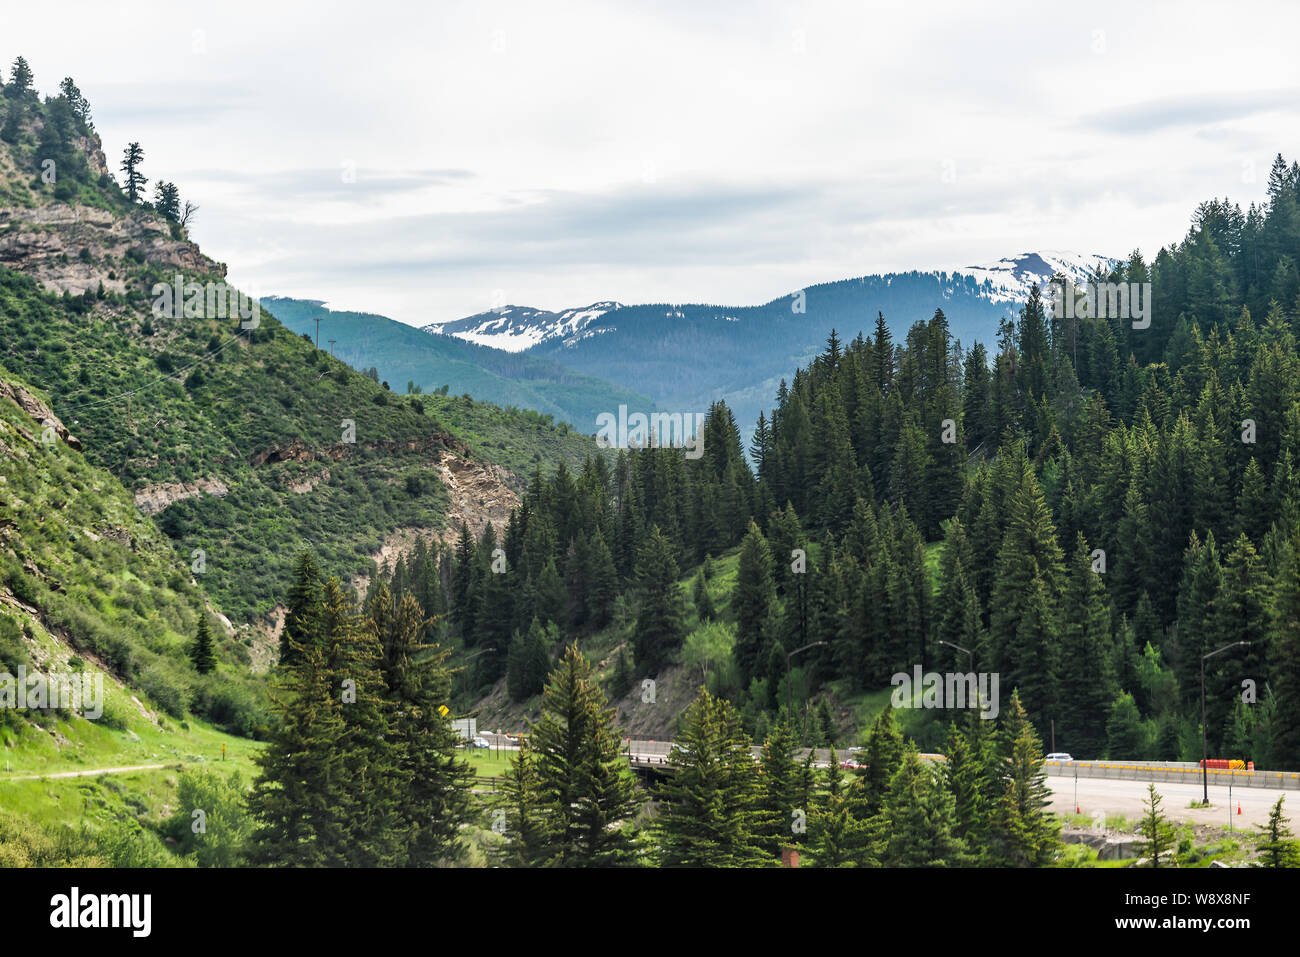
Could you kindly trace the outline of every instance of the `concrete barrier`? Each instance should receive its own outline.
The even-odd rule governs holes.
[[[1044,763],[1046,773],[1053,776],[1099,778],[1147,781],[1158,783],[1198,783],[1202,781],[1202,770],[1198,765],[1166,762],[1135,762],[1115,761],[1093,762],[1076,761],[1070,762],[1049,761]],[[1210,784],[1221,786],[1249,787],[1300,790],[1300,773],[1259,770],[1231,770],[1210,768],[1205,772]]]

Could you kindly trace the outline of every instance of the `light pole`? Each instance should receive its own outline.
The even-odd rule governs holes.
[[[1200,660],[1201,696],[1202,723],[1201,721],[1203,753],[1202,765],[1203,779],[1203,804],[1208,807],[1208,772],[1207,767],[1208,757],[1206,731],[1205,664],[1206,660],[1232,648],[1251,645],[1251,641],[1236,641],[1214,651],[1201,656]]]
[[[963,647],[948,641],[936,638],[935,643],[948,646],[960,652],[965,653],[968,657],[968,670],[972,673],[974,672],[973,663],[973,652],[969,649]]]
[[[936,639],[934,643],[947,646],[966,654],[968,658],[968,672],[973,675],[974,674],[973,659],[973,652],[969,649],[963,647],[951,642],[941,639]],[[976,705],[979,705],[979,693],[977,689],[976,694]],[[978,690],[978,679],[975,686]]]

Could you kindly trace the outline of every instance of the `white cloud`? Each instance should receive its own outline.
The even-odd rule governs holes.
[[[500,288],[512,302],[556,309],[600,300],[758,302],[805,284],[882,270],[958,266],[1042,247],[1123,253],[1180,239],[1195,203],[1214,195],[1259,200],[1273,153],[1297,154],[1295,37],[1300,8],[1274,4],[1096,4],[1070,8],[1029,3],[959,4],[596,2],[565,3],[183,3],[158,1],[125,4],[71,3],[57,24],[36,4],[7,9],[3,56],[26,55],[44,92],[71,73],[90,99],[112,163],[130,139],[146,147],[146,175],[173,180],[202,207],[194,233],[209,254],[230,264],[232,278],[257,290],[318,298],[416,323],[447,320],[482,310]]]

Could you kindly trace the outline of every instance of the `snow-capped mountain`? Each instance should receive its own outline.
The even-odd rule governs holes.
[[[444,323],[436,323],[421,327],[427,332],[453,336],[471,342],[489,346],[509,352],[521,352],[548,340],[570,338],[581,332],[594,321],[607,313],[620,307],[619,302],[603,301],[557,313],[533,308],[508,305],[469,317]]]
[[[1083,254],[1065,251],[1041,251],[1004,258],[992,263],[964,267],[954,272],[973,278],[981,286],[981,295],[993,302],[1022,303],[1027,300],[1031,286],[1036,282],[1044,290],[1051,276],[1059,272],[1075,284],[1086,282],[1099,270],[1107,273],[1119,260],[1097,254]]]
[[[994,262],[942,271],[903,273],[864,277],[813,287],[826,288],[841,286],[890,287],[925,277],[936,281],[944,299],[932,305],[960,311],[960,301],[976,301],[997,306],[1017,306],[1025,301],[1034,282],[1044,290],[1052,275],[1060,273],[1076,284],[1089,280],[1097,270],[1107,271],[1120,260],[1098,254],[1047,250],[1023,253]],[[648,307],[626,307],[615,301],[603,301],[559,312],[509,305],[457,320],[427,325],[424,330],[511,352],[522,352],[545,344],[573,346],[597,334],[614,332],[618,324],[611,314],[622,309],[634,310],[637,320]],[[678,306],[661,308],[664,319],[681,319],[706,313],[742,326],[741,317],[752,310],[769,308],[784,301],[778,300],[761,307],[737,307],[725,310],[718,307]],[[632,318],[633,311],[622,314]]]

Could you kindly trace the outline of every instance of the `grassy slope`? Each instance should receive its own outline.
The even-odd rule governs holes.
[[[98,721],[65,711],[6,711],[0,715],[0,815],[24,832],[49,823],[107,830],[134,823],[157,824],[174,802],[178,766],[222,761],[225,746],[226,769],[244,768],[248,780],[257,743],[225,733],[191,715],[171,717],[164,709],[188,702],[194,692],[242,694],[255,701],[260,690],[247,671],[247,651],[236,641],[217,634],[220,662],[216,675],[201,679],[188,663],[187,650],[203,595],[180,569],[170,544],[138,510],[119,482],[63,443],[41,444],[39,426],[9,398],[0,399],[0,671],[85,672],[102,677],[105,697]],[[110,775],[60,778],[51,775],[139,765],[165,765],[161,769]],[[0,377],[42,399],[39,393],[0,371]]]

